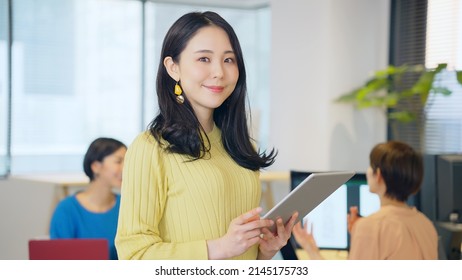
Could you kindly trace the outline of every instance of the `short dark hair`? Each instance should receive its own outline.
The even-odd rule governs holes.
[[[83,163],[83,167],[85,174],[89,177],[90,181],[94,181],[94,174],[91,168],[92,163],[96,161],[101,162],[105,159],[104,158],[112,154],[118,150],[122,147],[126,148],[126,145],[120,141],[112,138],[101,137],[96,139],[92,142],[88,148],[84,157]]]
[[[379,169],[386,185],[387,189],[385,196],[396,199],[400,201],[406,201],[410,195],[417,193],[420,189],[423,178],[424,169],[422,156],[410,146],[404,142],[396,141],[389,141],[387,142],[378,144],[370,151],[370,165],[374,173]]]

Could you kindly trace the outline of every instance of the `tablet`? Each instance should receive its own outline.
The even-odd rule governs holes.
[[[264,219],[270,219],[275,221],[280,216],[286,224],[294,212],[298,211],[299,215],[299,220],[304,217],[322,202],[353,176],[356,173],[352,171],[341,171],[339,172],[331,172],[313,173],[304,180],[285,197],[262,217]],[[273,233],[277,227],[274,224],[270,229]]]

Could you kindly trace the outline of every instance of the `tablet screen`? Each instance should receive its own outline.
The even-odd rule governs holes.
[[[262,217],[262,218],[275,220],[279,217],[281,217],[285,224],[296,210],[299,214],[299,217],[302,218],[312,211],[322,202],[338,189],[342,185],[353,176],[356,172],[348,171],[344,171],[340,172],[330,172],[314,173],[310,175],[305,179],[283,199]],[[270,228],[274,233],[275,229],[275,226]]]

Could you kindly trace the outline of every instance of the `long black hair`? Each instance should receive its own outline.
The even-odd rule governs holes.
[[[228,36],[237,61],[239,76],[236,86],[233,92],[214,112],[213,118],[216,125],[222,132],[222,141],[225,149],[237,164],[251,170],[257,170],[270,166],[274,162],[277,152],[273,149],[267,154],[256,150],[252,144],[248,128],[246,110],[247,91],[246,86],[246,74],[242,52],[238,39],[232,27],[221,16],[214,12],[208,11],[202,13],[198,12],[187,13],[181,17],[171,26],[164,39],[159,63],[156,86],[159,106],[159,112],[149,126],[150,132],[161,145],[163,139],[167,141],[166,151],[188,155],[194,160],[204,157],[209,150],[210,145],[207,136],[203,137],[203,129],[198,120],[191,105],[186,96],[183,104],[178,104],[173,90],[176,82],[168,73],[163,63],[165,58],[170,56],[175,63],[179,63],[180,55],[190,40],[201,28],[209,26],[216,26],[224,30]]]

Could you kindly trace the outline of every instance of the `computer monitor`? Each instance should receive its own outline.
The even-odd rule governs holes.
[[[380,207],[380,202],[377,195],[369,192],[365,173],[357,173],[336,191],[305,217],[300,218],[306,220],[313,225],[313,234],[319,248],[321,249],[344,250],[349,250],[350,242],[350,237],[347,228],[347,214],[351,206],[358,206],[360,216],[367,216],[374,212],[378,211]],[[295,188],[296,186],[313,172],[299,171],[291,170],[290,175],[291,189]],[[281,253],[284,259],[294,259],[296,256],[295,249],[300,247],[292,237],[286,248],[281,249]]]
[[[367,184],[361,184],[363,185],[359,185],[359,200],[360,198],[359,207],[359,212],[360,216],[364,217],[368,216],[373,213],[378,211],[380,207],[380,200],[378,195],[370,192],[369,187]]]

